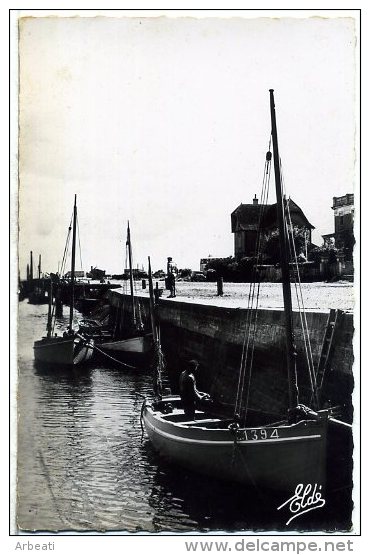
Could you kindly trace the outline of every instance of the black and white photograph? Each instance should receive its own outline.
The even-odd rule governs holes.
[[[17,418],[11,422],[16,443],[13,533],[18,534],[276,534],[357,534],[359,517],[359,398],[360,376],[357,317],[359,308],[359,212],[360,198],[358,132],[360,10],[305,13],[299,10],[221,11],[152,13],[102,10],[98,13],[12,12],[11,23],[17,46],[16,70],[17,180],[12,192],[17,222],[14,238],[17,266],[17,298],[16,361],[12,379]]]

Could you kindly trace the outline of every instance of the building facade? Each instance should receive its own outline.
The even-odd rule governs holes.
[[[323,235],[324,244],[328,246],[333,246],[345,255],[345,259],[351,259],[352,257],[354,242],[354,194],[349,193],[340,197],[333,197],[333,204],[332,208],[334,212],[334,233]]]
[[[210,265],[211,264],[220,260],[220,258],[218,257],[213,257],[212,255],[208,255],[208,257],[200,259],[200,272],[205,272],[209,269]]]
[[[256,253],[256,243],[259,227],[261,230],[261,249],[272,233],[276,232],[278,228],[277,217],[277,203],[269,205],[260,205],[255,194],[252,204],[245,204],[241,203],[231,214],[231,230],[234,235],[234,255],[237,260],[246,257],[253,257]],[[306,239],[306,249],[311,242],[312,230],[314,227],[308,220],[299,206],[290,198],[286,202],[288,203],[293,228],[299,229],[304,235]]]

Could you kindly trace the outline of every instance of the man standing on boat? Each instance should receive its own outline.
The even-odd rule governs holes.
[[[179,381],[179,389],[185,415],[191,420],[195,420],[195,413],[196,407],[200,405],[204,401],[209,401],[210,397],[207,393],[201,392],[197,390],[196,385],[195,373],[199,367],[199,363],[195,360],[191,360],[189,363],[187,368],[181,373]]]

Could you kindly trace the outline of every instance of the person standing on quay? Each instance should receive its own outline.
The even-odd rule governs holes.
[[[169,298],[173,298],[176,297],[176,285],[175,276],[173,272],[171,271],[168,275],[168,286],[170,290],[170,293]]]

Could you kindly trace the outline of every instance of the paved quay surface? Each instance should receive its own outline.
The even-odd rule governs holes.
[[[235,308],[247,308],[250,285],[249,283],[224,283],[224,297],[217,297],[217,283],[209,282],[193,282],[177,281],[176,286],[176,298],[170,300],[176,302],[188,302]],[[303,301],[305,309],[309,311],[322,311],[326,312],[332,309],[339,309],[353,313],[355,305],[355,290],[352,283],[343,281],[331,283],[320,282],[306,283],[301,283]],[[282,288],[280,283],[268,283],[262,282],[260,286],[259,299],[259,309],[273,309],[278,310],[283,308]],[[148,289],[141,290],[141,282],[136,282],[136,294],[144,296],[149,296]],[[294,310],[298,310],[297,296],[294,285],[292,285],[292,301]],[[169,290],[164,290],[161,298],[169,298]],[[125,283],[123,289],[124,293],[129,293],[128,284]],[[165,289],[164,281],[158,281],[159,288]]]

